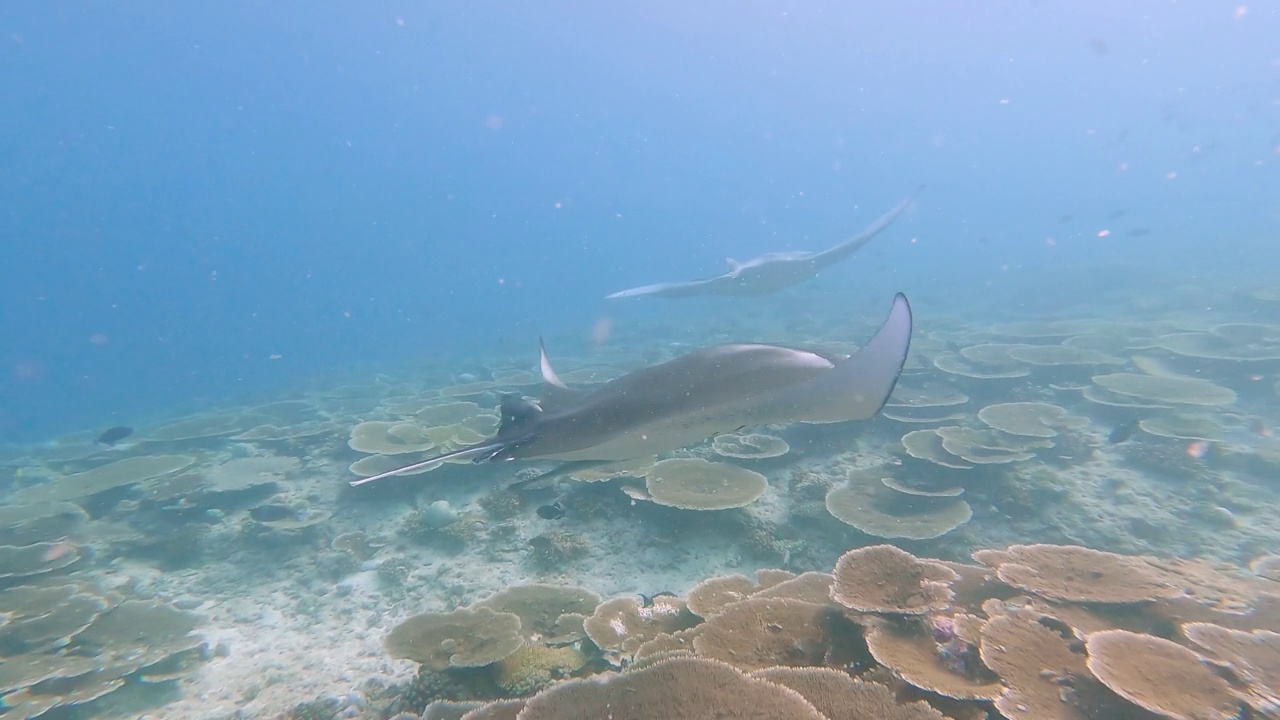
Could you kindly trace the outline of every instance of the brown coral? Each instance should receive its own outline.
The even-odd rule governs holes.
[[[1240,568],[1201,559],[1165,558],[1146,558],[1142,558],[1154,573],[1171,585],[1178,587],[1183,595],[1192,598],[1202,605],[1226,612],[1239,613],[1258,609],[1259,603],[1266,604],[1266,596],[1275,597],[1278,587],[1275,582],[1244,571]]]
[[[116,690],[128,681],[157,682],[189,674],[203,641],[190,633],[198,619],[178,609],[153,601],[128,600],[112,607],[118,601],[91,586],[78,584],[33,588],[11,588],[4,591],[0,609],[8,624],[0,623],[0,652],[6,656],[0,666],[0,704],[7,710],[6,717],[33,718],[51,709],[87,703]]]
[[[411,617],[395,627],[383,641],[391,657],[413,660],[433,670],[441,670],[451,667],[478,667],[491,664],[515,652],[522,644],[520,617],[514,614],[496,611],[487,607],[461,609],[448,613],[424,613]]]
[[[1088,674],[1084,655],[1073,652],[1067,640],[1044,625],[1023,615],[1008,615],[991,619],[982,628],[980,650],[982,662],[1002,678],[1006,688],[995,702],[996,707],[1006,718],[1036,720],[1083,720],[1085,716],[1072,701],[1072,695],[1077,679]]]
[[[687,604],[689,611],[703,618],[709,618],[716,614],[726,606],[745,599],[761,589],[754,582],[742,574],[708,578],[700,582],[688,593]]]
[[[1138,399],[1166,403],[1206,406],[1219,406],[1233,404],[1237,397],[1234,391],[1202,379],[1178,376],[1170,377],[1123,373],[1095,375],[1091,382],[1112,392]]]
[[[196,461],[193,457],[184,455],[156,455],[132,457],[120,460],[79,473],[62,477],[52,482],[23,489],[14,495],[11,502],[15,504],[29,504],[52,503],[88,497],[105,491],[138,483],[182,470]]]
[[[511,613],[520,618],[522,634],[528,639],[557,643],[577,641],[583,636],[582,618],[592,613],[602,600],[597,594],[584,588],[534,584],[508,587],[477,603],[473,607],[486,607],[500,613]]]
[[[685,509],[704,510],[720,510],[745,506],[759,498],[767,489],[767,479],[759,473],[724,463],[714,463],[695,458],[674,458],[656,462],[645,472],[646,488],[651,500],[659,504]]]
[[[436,700],[429,703],[421,716],[421,720],[460,720],[470,711],[485,707],[486,703],[475,701]],[[400,716],[393,716],[393,720],[398,720]],[[401,713],[401,715],[408,715],[411,713]]]
[[[1265,708],[1280,709],[1280,634],[1269,630],[1239,631],[1204,622],[1193,622],[1183,625],[1182,631],[1185,636],[1208,654],[1214,661],[1226,665],[1235,675],[1249,686],[1243,697],[1260,712]]]
[[[975,559],[986,564],[995,563],[998,577],[1005,583],[1052,599],[1079,602],[1133,603],[1180,595],[1182,590],[1160,575],[1141,557],[1132,557],[1075,546],[1034,544],[1009,546],[998,560],[986,555],[975,554]]]
[[[1052,404],[1036,402],[1014,402],[991,405],[983,408],[978,412],[979,419],[992,428],[1013,435],[1046,438],[1058,436],[1057,428],[1070,427],[1079,427],[1082,423],[1087,424],[1087,420],[1070,416],[1064,408]]]
[[[831,592],[832,599],[844,606],[858,611],[901,614],[921,614],[946,608],[952,599],[952,593],[947,584],[957,579],[957,573],[938,563],[919,559],[909,553],[889,545],[876,545],[847,552],[838,560],[833,574],[835,579]]]
[[[901,437],[900,441],[905,451],[910,457],[952,469],[972,469],[973,465],[966,462],[960,457],[954,455],[943,447],[943,438],[933,429],[910,431]]]
[[[994,699],[1002,693],[1002,687],[997,678],[981,665],[959,667],[945,659],[938,644],[919,618],[910,618],[900,621],[874,623],[866,635],[868,649],[877,662],[887,668],[896,676],[916,687],[956,699]]]
[[[810,571],[768,587],[756,593],[753,597],[760,598],[769,598],[773,597],[786,598],[819,604],[829,603],[831,599],[831,588],[834,582],[833,576],[829,574]]]
[[[558,684],[529,700],[519,716],[523,720],[587,720],[595,718],[662,718],[666,720],[704,720],[709,717],[730,717],[739,720],[827,720],[796,691],[765,680],[752,679],[725,663],[699,658],[671,658],[638,670],[587,680],[572,680]]]
[[[1228,682],[1203,663],[1201,657],[1194,651],[1163,638],[1121,630],[1106,630],[1090,634],[1086,639],[1087,667],[1097,679],[1118,695],[1144,709],[1175,720],[1229,720],[1238,716],[1239,703]]]
[[[947,720],[946,716],[924,701],[898,702],[893,690],[882,684],[854,678],[845,673],[829,668],[805,668],[775,667],[752,672],[749,677],[770,681],[793,689],[814,705],[829,720]]]
[[[1265,555],[1254,559],[1250,562],[1249,567],[1253,572],[1259,576],[1274,582],[1280,582],[1280,555]]]
[[[535,693],[558,679],[565,678],[582,668],[586,662],[586,658],[581,651],[571,646],[550,647],[528,643],[495,664],[496,682],[503,690],[515,696],[523,696]]]
[[[747,671],[774,666],[807,666],[821,664],[829,645],[827,638],[829,628],[840,615],[833,607],[784,598],[749,598],[726,607],[702,626],[702,631],[692,642],[698,656],[721,660]]]
[[[645,607],[632,598],[618,598],[606,601],[598,606],[592,616],[583,621],[585,632],[596,645],[607,652],[611,661],[618,662],[622,655],[632,653],[643,643],[665,633],[669,634],[697,625],[697,619],[686,607],[684,601],[677,598],[662,596],[653,598],[652,604]]]
[[[686,655],[693,655],[693,641],[704,629],[706,625],[698,625],[693,627],[669,633],[662,633],[649,640],[638,645],[632,655],[633,659],[632,667],[642,659],[652,658],[654,662],[667,656]]]
[[[939,537],[964,524],[972,517],[972,511],[967,502],[956,497],[927,497],[904,494],[882,484],[870,482],[866,477],[855,477],[829,490],[825,500],[827,510],[833,517],[872,536],[884,538],[927,539]]]

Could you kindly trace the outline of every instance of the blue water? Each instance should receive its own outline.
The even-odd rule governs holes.
[[[929,185],[918,206],[872,246],[823,279],[824,287],[857,287],[859,293],[803,296],[811,303],[849,302],[826,311],[879,317],[896,289],[924,299],[923,309],[1042,312],[1105,289],[1084,267],[1122,267],[1106,277],[1160,288],[1167,276],[1247,287],[1277,281],[1280,212],[1280,16],[1277,6],[1198,2],[982,3],[902,2],[873,7],[844,2],[448,3],[362,2],[87,3],[6,3],[0,17],[0,441],[35,440],[106,424],[141,422],[240,397],[277,394],[322,375],[492,352],[531,352],[539,333],[587,338],[595,321],[672,314],[680,304],[605,304],[603,294],[635,285],[719,274],[724,259],[787,249],[819,249],[861,228],[921,184]]]

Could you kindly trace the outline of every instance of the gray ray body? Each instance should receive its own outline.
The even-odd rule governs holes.
[[[714,278],[691,281],[658,283],[629,289],[610,294],[605,299],[616,299],[645,296],[680,298],[714,294],[742,296],[766,295],[800,283],[816,276],[819,272],[857,252],[894,221],[911,203],[920,190],[916,194],[900,203],[857,235],[820,252],[805,251],[768,253],[742,263],[727,258],[731,270]]]
[[[761,344],[730,344],[708,348],[624,375],[590,391],[572,390],[559,381],[543,349],[540,357],[545,391],[537,403],[512,394],[502,398],[502,424],[492,441],[350,483],[354,486],[449,460],[466,458],[478,462],[524,459],[551,459],[569,461],[615,461],[655,455],[747,426],[798,422],[825,423],[869,419],[879,412],[895,386],[909,348],[912,325],[911,310],[904,295],[896,295],[887,318],[875,335],[853,355],[828,357],[807,351]]]

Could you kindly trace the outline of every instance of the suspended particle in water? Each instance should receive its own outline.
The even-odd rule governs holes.
[[[611,334],[611,327],[612,323],[610,318],[603,317],[596,320],[592,329],[592,340],[594,345],[598,347],[604,344],[609,338]]]

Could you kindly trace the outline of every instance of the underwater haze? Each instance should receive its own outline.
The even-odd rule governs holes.
[[[1280,718],[1280,116],[1280,4],[1194,0],[748,1],[193,2],[40,0],[0,9],[0,720],[338,720],[768,717],[772,720]]]
[[[378,367],[433,353],[456,357],[495,345],[532,351],[538,333],[589,334],[591,323],[615,310],[598,299],[612,290],[675,276],[719,274],[725,257],[821,247],[854,230],[921,184],[929,186],[905,230],[878,244],[874,261],[841,267],[837,285],[857,285],[870,297],[913,290],[945,306],[1050,306],[1095,292],[1066,273],[1083,266],[1124,265],[1119,277],[1136,283],[1162,272],[1222,272],[1207,283],[1260,275],[1278,264],[1273,232],[1280,217],[1280,57],[1268,39],[1280,31],[1276,8],[1180,2],[1100,3],[999,2],[973,7],[926,2],[866,8],[839,3],[646,3],[619,6],[578,3],[219,3],[215,6],[55,2],[11,5],[3,13],[3,226],[3,434],[24,441],[96,425],[151,419],[232,395],[265,392],[341,366]],[[860,296],[850,314],[877,308]]]

